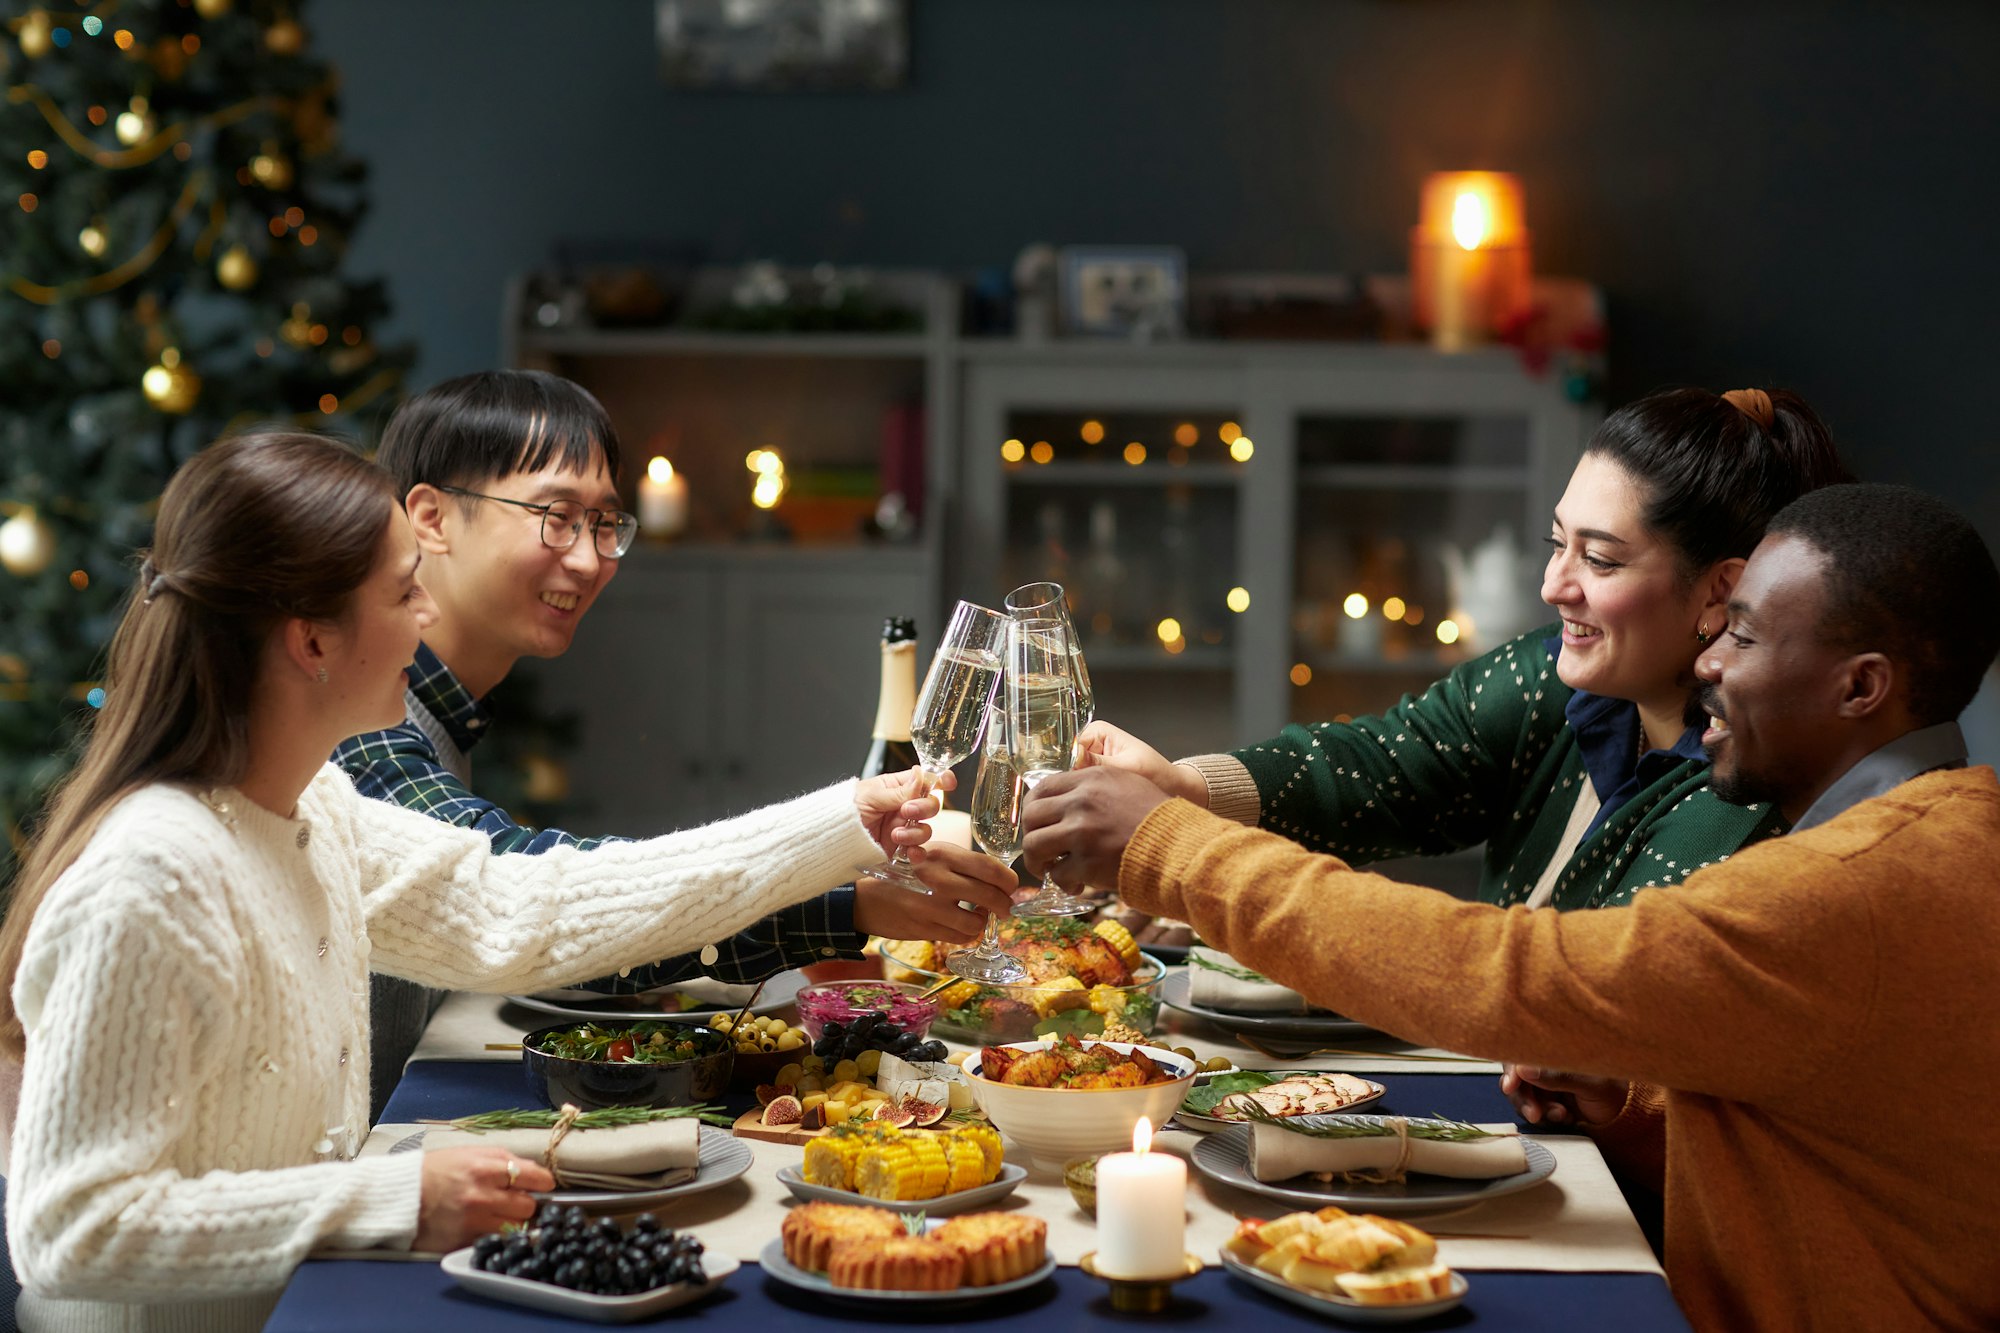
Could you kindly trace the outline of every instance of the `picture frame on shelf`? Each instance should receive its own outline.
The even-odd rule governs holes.
[[[655,0],[655,37],[663,80],[670,86],[685,89],[755,91],[879,91],[900,88],[906,83],[909,57],[908,0],[678,0]]]
[[[1179,337],[1186,327],[1187,280],[1185,255],[1178,248],[1162,246],[1070,246],[1059,252],[1059,295],[1064,333],[1076,336],[1123,338],[1141,341]]]

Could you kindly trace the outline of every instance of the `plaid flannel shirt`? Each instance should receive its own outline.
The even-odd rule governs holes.
[[[616,838],[579,838],[561,830],[529,828],[515,823],[501,807],[476,795],[446,767],[433,740],[413,716],[395,728],[353,736],[337,748],[332,759],[344,769],[362,795],[391,802],[439,820],[485,833],[498,853],[538,854],[559,846],[593,847]],[[735,983],[755,982],[784,969],[836,957],[857,958],[864,940],[853,928],[854,890],[843,887],[771,915],[739,934],[714,944],[715,961],[703,963],[700,950],[583,983],[580,988],[609,994],[628,993],[663,986],[698,975]],[[463,752],[470,752],[492,723],[492,716],[426,645],[419,645],[409,684],[410,699],[429,713]]]

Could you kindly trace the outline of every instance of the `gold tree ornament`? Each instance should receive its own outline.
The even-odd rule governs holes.
[[[266,48],[274,54],[285,56],[297,55],[304,48],[305,36],[302,26],[292,19],[286,18],[273,23],[265,32],[264,39]]]
[[[33,577],[43,572],[52,561],[56,545],[55,534],[32,506],[23,506],[0,526],[0,562],[10,573],[23,578]]]
[[[83,252],[93,258],[102,258],[108,249],[108,237],[99,220],[81,229],[78,235],[78,245]]]
[[[194,0],[194,7],[198,15],[205,19],[214,20],[227,14],[232,6],[232,0]]]
[[[268,144],[250,163],[250,173],[255,181],[266,188],[275,191],[284,191],[292,184],[294,173],[291,162],[272,145]]]
[[[148,369],[142,377],[141,387],[149,403],[161,412],[179,415],[192,411],[203,387],[201,377],[190,368],[181,363],[177,349],[168,346],[160,355],[160,361]]]
[[[254,285],[259,275],[258,264],[244,246],[235,245],[228,248],[219,259],[216,268],[217,279],[223,287],[233,291],[244,291]]]
[[[17,33],[17,40],[22,53],[30,59],[39,59],[49,54],[53,46],[51,21],[43,10],[30,11],[20,23]]]

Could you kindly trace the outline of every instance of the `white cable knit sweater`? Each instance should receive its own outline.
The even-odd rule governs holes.
[[[7,1237],[26,1291],[19,1312],[24,1330],[258,1329],[296,1264],[317,1245],[408,1247],[417,1226],[420,1160],[414,1155],[347,1161],[367,1132],[369,968],[448,988],[513,991],[568,984],[725,938],[775,910],[829,890],[881,855],[855,814],[850,782],[713,825],[652,840],[526,856],[494,855],[487,838],[357,794],[340,769],[326,767],[285,820],[233,793],[153,786],[113,808],[83,855],[51,888],[31,929],[13,993],[29,1043],[8,1179]]]

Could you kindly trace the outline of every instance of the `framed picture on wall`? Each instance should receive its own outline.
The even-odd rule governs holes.
[[[776,91],[864,91],[898,88],[905,82],[908,61],[907,0],[655,0],[655,30],[663,77],[670,86],[693,89]]]
[[[1124,247],[1072,246],[1059,253],[1059,293],[1064,331],[1074,335],[1129,338],[1141,340],[1179,336],[1185,326],[1187,291],[1185,257],[1174,247]]]

